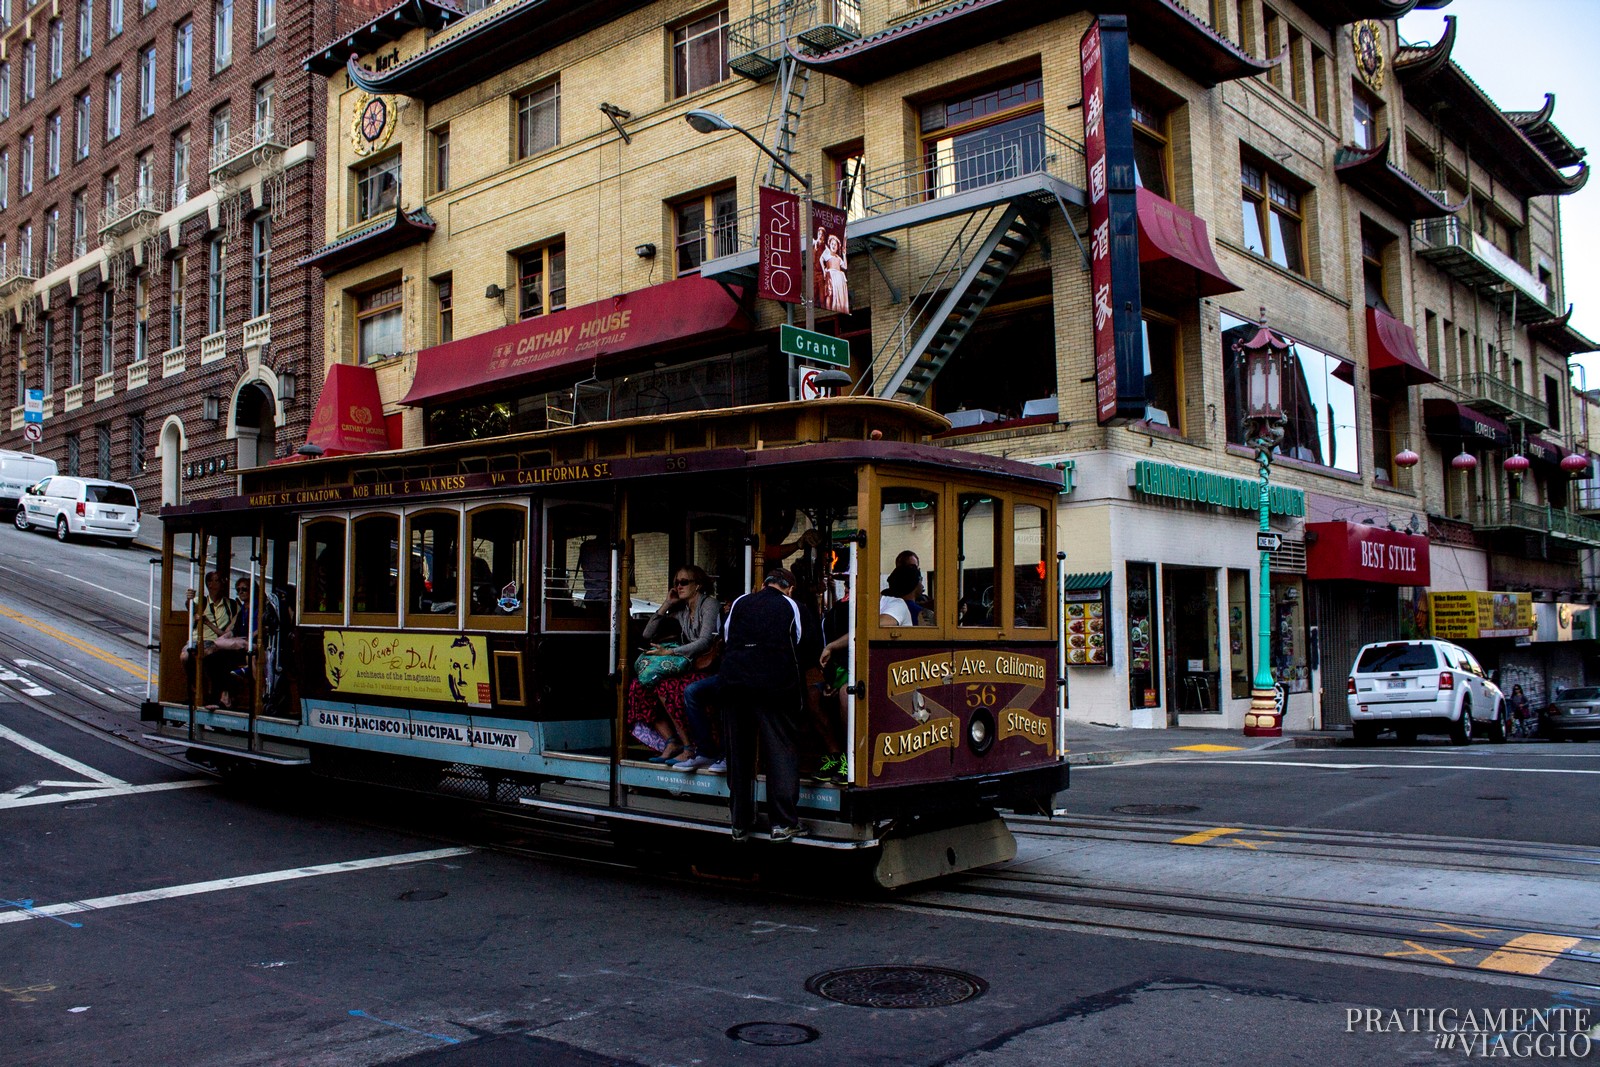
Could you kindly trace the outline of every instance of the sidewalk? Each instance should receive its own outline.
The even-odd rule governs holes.
[[[1233,754],[1279,748],[1323,748],[1352,743],[1350,733],[1344,730],[1286,731],[1281,738],[1246,737],[1241,730],[1205,728],[1133,729],[1107,727],[1069,721],[1066,726],[1066,750],[1068,763],[1074,765],[1100,765],[1138,760],[1200,758],[1210,754]]]

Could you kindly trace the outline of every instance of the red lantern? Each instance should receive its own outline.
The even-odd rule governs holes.
[[[1420,455],[1409,448],[1405,448],[1394,456],[1394,462],[1397,467],[1406,468],[1410,468],[1416,466],[1420,461]]]
[[[1531,465],[1530,460],[1519,453],[1507,457],[1503,462],[1503,467],[1506,472],[1513,475],[1520,475],[1526,472]]]
[[[1570,476],[1586,476],[1590,468],[1589,459],[1584,455],[1577,453],[1570,453],[1561,460],[1560,468]]]
[[[1459,471],[1468,472],[1476,469],[1478,462],[1477,458],[1464,450],[1451,460],[1451,464],[1452,468]]]

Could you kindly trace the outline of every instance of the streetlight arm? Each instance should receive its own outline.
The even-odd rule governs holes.
[[[741,134],[765,154],[779,167],[799,184],[808,194],[811,190],[811,182],[788,164],[774,151],[748,131],[739,126],[729,123],[727,128]]]

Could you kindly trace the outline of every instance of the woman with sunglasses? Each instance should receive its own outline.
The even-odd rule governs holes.
[[[708,676],[711,671],[694,669],[695,660],[713,649],[720,630],[721,606],[711,593],[709,576],[696,565],[679,567],[664,602],[647,623],[642,634],[646,642],[653,642],[669,620],[677,624],[679,642],[670,652],[687,658],[689,666],[681,673],[661,679],[647,687],[636,679],[630,682],[627,697],[627,719],[629,726],[648,724],[669,743],[651,762],[670,763],[692,757],[692,735],[684,708],[683,691],[689,684]],[[652,643],[651,651],[665,650]]]

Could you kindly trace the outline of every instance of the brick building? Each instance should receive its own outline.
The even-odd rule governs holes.
[[[324,95],[298,63],[317,41],[337,31],[335,0],[74,0],[28,5],[6,0],[0,48],[0,358],[8,419],[0,429],[3,446],[25,449],[22,413],[28,390],[42,390],[45,418],[39,451],[57,460],[60,471],[132,482],[150,514],[162,503],[228,491],[233,470],[287,454],[303,441],[321,370],[320,283],[294,263],[321,238],[323,172],[311,164],[323,120]]]
[[[1291,724],[1343,719],[1343,672],[1361,641],[1400,634],[1429,590],[1577,590],[1576,548],[1600,544],[1600,530],[1571,508],[1562,464],[1587,444],[1574,434],[1565,359],[1593,347],[1563,319],[1559,199],[1583,186],[1582,158],[1542,110],[1503,113],[1435,46],[1402,46],[1393,19],[1416,5],[1398,0],[1040,3],[1035,0],[871,0],[500,4],[467,15],[425,2],[405,5],[319,49],[308,65],[328,79],[323,178],[331,195],[323,246],[306,259],[326,274],[324,356],[330,372],[377,392],[393,443],[418,444],[625,416],[785,398],[806,387],[777,343],[784,306],[756,299],[756,187],[809,176],[817,197],[846,209],[849,311],[823,312],[817,328],[850,340],[854,389],[929,405],[951,417],[948,444],[1061,466],[1072,603],[1106,621],[1103,643],[1072,648],[1071,705],[1075,717],[1133,725],[1239,725],[1247,709],[1259,620],[1255,453],[1245,435],[1244,343],[1262,317],[1294,347],[1286,374],[1289,418],[1273,467],[1273,524],[1285,542],[1271,560],[1269,657],[1288,689]],[[1110,56],[1104,97],[1086,91],[1082,69],[1093,24]],[[777,163],[717,117],[704,136],[684,121],[691,110],[714,112],[767,146]],[[1467,489],[1451,459],[1463,452],[1486,459]],[[1544,565],[1515,573],[1491,562],[1535,553]],[[1093,154],[1103,120],[1109,171]],[[1092,214],[1108,174],[1109,216]],[[1428,569],[1429,547],[1450,565]]]

